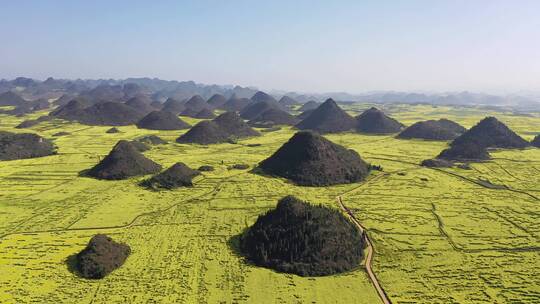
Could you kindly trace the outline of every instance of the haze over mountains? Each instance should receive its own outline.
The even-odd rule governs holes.
[[[61,98],[66,101],[75,96],[94,102],[106,100],[114,100],[125,101],[137,96],[150,96],[152,100],[164,103],[168,98],[179,101],[183,101],[197,95],[207,99],[218,93],[228,99],[250,98],[258,92],[258,88],[229,85],[210,85],[202,84],[191,81],[162,80],[157,78],[97,79],[55,79],[50,77],[43,81],[22,77],[11,80],[0,79],[0,93],[13,92],[26,100],[37,100],[41,98]],[[273,90],[268,91],[277,101],[285,96],[303,104],[312,100],[320,102],[330,98],[340,102],[351,102],[356,101],[378,103],[422,103],[440,105],[455,105],[468,106],[475,105],[505,107],[520,111],[527,111],[540,109],[540,93],[520,93],[505,95],[497,95],[464,91],[458,92],[425,93],[388,91],[357,94],[342,92],[316,93],[302,93]],[[362,89],[361,82],[357,88]]]

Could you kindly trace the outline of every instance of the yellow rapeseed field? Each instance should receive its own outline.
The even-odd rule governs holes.
[[[396,139],[392,136],[371,136],[352,133],[327,135],[328,139],[357,151],[366,161],[384,167],[384,172],[374,171],[364,183],[319,188],[295,186],[282,179],[266,177],[243,170],[229,170],[228,166],[244,162],[253,168],[291,137],[295,130],[289,127],[235,143],[205,146],[176,144],[174,140],[184,131],[154,131],[138,129],[134,126],[118,127],[122,133],[106,134],[107,127],[89,126],[57,120],[43,122],[29,129],[14,129],[20,121],[46,114],[42,112],[22,117],[0,115],[0,130],[15,132],[34,132],[53,140],[58,149],[58,155],[32,159],[0,162],[0,303],[372,303],[379,303],[378,297],[363,268],[341,275],[313,278],[284,274],[249,265],[234,250],[230,240],[256,220],[257,216],[274,207],[279,198],[291,194],[303,199],[338,208],[335,197],[342,194],[343,202],[367,228],[375,250],[373,269],[392,303],[537,303],[540,296],[540,148],[490,152],[494,160],[470,165],[472,170],[420,168],[420,160],[434,157],[447,146],[447,142]],[[118,181],[105,181],[79,176],[79,172],[96,164],[121,139],[132,139],[154,133],[170,142],[145,152],[146,156],[166,167],[180,161],[193,168],[209,164],[217,170],[204,173],[194,180],[194,187],[167,191],[149,191],[137,185],[144,177]],[[384,110],[407,126],[419,120],[449,118],[469,128],[486,115],[494,115],[529,141],[540,129],[540,117],[518,116],[511,113],[486,113],[484,109],[401,105],[391,105]],[[91,236],[102,232],[130,245],[132,252],[124,265],[102,280],[82,280],[70,271],[66,260],[84,248]],[[372,105],[355,104],[345,108],[353,115]],[[67,136],[53,137],[59,131],[70,132]],[[502,187],[486,187],[482,180]],[[198,120],[186,119],[193,124]]]

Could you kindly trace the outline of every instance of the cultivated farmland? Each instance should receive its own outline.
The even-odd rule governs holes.
[[[186,131],[156,131],[127,126],[118,127],[121,133],[107,134],[107,126],[89,126],[58,120],[46,121],[23,131],[13,128],[21,122],[47,113],[41,112],[21,118],[0,114],[0,130],[15,132],[34,132],[54,141],[59,154],[40,158],[0,162],[0,303],[368,303],[377,303],[381,300],[363,268],[339,275],[323,277],[300,277],[249,265],[236,252],[233,238],[255,222],[257,216],[274,207],[279,198],[290,194],[313,203],[339,208],[336,197],[341,196],[343,203],[365,227],[374,247],[373,270],[392,303],[539,303],[540,292],[540,149],[493,151],[491,161],[471,164],[471,170],[452,168],[426,168],[419,165],[422,160],[435,157],[448,142],[394,139],[394,135],[366,135],[347,133],[325,135],[328,139],[358,152],[364,160],[383,167],[383,172],[373,171],[367,180],[359,183],[318,188],[296,186],[284,180],[230,168],[234,164],[248,164],[252,167],[269,156],[296,132],[289,127],[237,142],[204,146],[175,143],[175,139]],[[194,187],[165,191],[151,191],[138,185],[146,176],[117,181],[96,180],[78,174],[99,162],[120,139],[132,140],[151,133],[167,140],[168,144],[154,146],[143,155],[167,168],[179,161],[193,168],[211,164],[217,170],[203,173],[193,179]],[[132,252],[122,267],[100,281],[81,279],[70,271],[69,257],[83,249],[95,233],[104,233],[130,245]],[[393,105],[384,110],[407,126],[419,120],[448,118],[468,128],[487,115],[483,109],[401,105]],[[488,113],[497,117],[526,139],[531,140],[540,129],[540,117],[517,116],[510,113]],[[355,115],[372,105],[354,104],[344,109]],[[51,136],[59,131],[70,134],[57,137]],[[185,118],[192,126],[200,120]]]

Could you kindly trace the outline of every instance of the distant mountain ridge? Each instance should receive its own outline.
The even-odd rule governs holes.
[[[164,102],[169,98],[180,100],[186,100],[197,94],[207,100],[217,93],[228,99],[233,98],[252,98],[259,90],[254,87],[245,87],[230,85],[203,84],[190,81],[165,80],[147,77],[119,79],[55,79],[50,77],[43,81],[22,77],[11,80],[0,79],[0,94],[10,91],[14,92],[24,99],[29,100],[58,98],[65,94],[70,95],[78,95],[96,101],[119,99],[125,101],[138,95],[149,95],[154,101]],[[470,91],[439,93],[429,93],[386,91],[357,94],[352,94],[344,92],[308,93],[289,92],[274,90],[266,92],[271,98],[297,101],[301,104],[313,100],[321,102],[329,98],[342,102],[397,103],[470,106],[506,107],[523,112],[540,110],[540,93],[534,94],[521,92],[516,94],[502,95],[468,92]]]
[[[157,78],[129,78],[117,80],[118,79],[78,79],[74,80],[49,78],[45,81],[41,81],[23,77],[19,77],[12,80],[0,79],[0,93],[11,91],[17,92],[22,97],[29,100],[43,97],[58,98],[65,94],[78,95],[95,98],[99,100],[109,96],[126,100],[139,94],[150,95],[153,99],[163,102],[170,97],[179,100],[188,99],[195,95],[200,95],[206,100],[216,94],[220,94],[228,98],[234,95],[239,98],[251,98],[258,90],[254,88],[229,85],[211,85],[201,84],[191,81],[162,80]]]

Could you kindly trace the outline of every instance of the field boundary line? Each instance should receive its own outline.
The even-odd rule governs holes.
[[[447,239],[447,240],[453,249],[457,251],[464,251],[462,250],[464,249],[457,245],[446,231],[444,228],[444,223],[441,216],[437,213],[436,205],[432,202],[431,205],[431,212],[435,218],[437,222],[439,231],[441,235],[442,236]]]
[[[73,231],[81,231],[102,230],[123,229],[128,228],[134,225],[138,219],[147,216],[158,215],[162,213],[166,212],[179,205],[183,203],[187,203],[199,200],[203,197],[209,195],[216,192],[221,186],[222,182],[227,180],[233,177],[243,174],[243,172],[231,175],[223,179],[218,183],[210,190],[198,195],[188,198],[184,200],[181,200],[162,209],[156,210],[154,211],[144,212],[133,217],[131,221],[125,224],[112,226],[85,227],[75,228],[63,228],[49,229],[34,231],[19,231],[7,233],[0,235],[0,240],[13,235],[23,235],[27,234],[48,233],[57,233]]]
[[[504,190],[528,196],[533,199],[539,201],[540,199],[536,196],[532,194],[525,191],[514,189],[504,185],[504,188],[496,189],[487,187],[481,183],[475,180],[468,177],[464,176],[438,168],[428,167],[422,167],[428,169],[429,169],[449,175],[461,179],[465,181],[487,189],[499,191]],[[421,167],[419,164],[411,162],[392,159],[386,158],[372,157],[370,158],[384,160],[407,164],[416,166]]]

